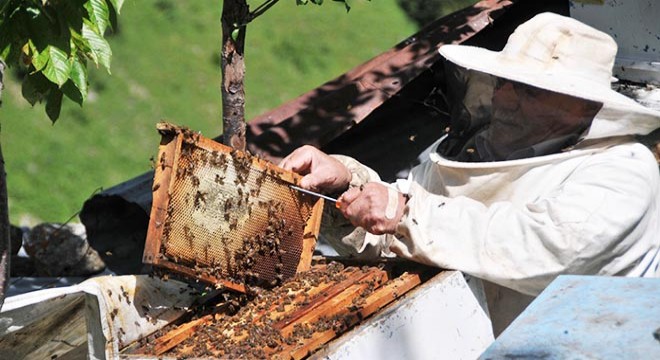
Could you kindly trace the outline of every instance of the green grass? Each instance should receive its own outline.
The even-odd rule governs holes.
[[[11,222],[31,225],[38,221],[63,222],[78,211],[86,199],[99,188],[107,188],[150,170],[150,157],[156,153],[159,139],[154,124],[163,119],[201,131],[206,136],[221,134],[220,70],[219,65],[221,2],[208,0],[126,0],[119,19],[121,29],[110,40],[113,51],[111,74],[95,69],[90,71],[90,97],[82,109],[70,101],[65,101],[60,119],[52,126],[41,106],[32,107],[20,96],[20,84],[14,76],[7,76],[0,117],[2,128],[1,140],[7,167],[10,214]],[[247,38],[246,112],[248,120],[329,80],[387,49],[416,31],[415,25],[407,19],[394,0],[352,1],[352,10],[347,14],[342,5],[329,1],[322,6],[295,6],[294,0],[286,0],[279,3],[248,27]]]

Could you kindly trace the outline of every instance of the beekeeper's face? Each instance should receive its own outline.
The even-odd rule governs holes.
[[[573,144],[567,141],[569,136],[574,142],[589,127],[594,116],[600,108],[600,104],[568,95],[539,88],[505,79],[498,79],[492,97],[492,115],[489,128],[486,136],[489,143],[489,148],[495,158],[502,159],[522,158],[535,155],[533,147],[546,143],[568,142],[566,146]]]

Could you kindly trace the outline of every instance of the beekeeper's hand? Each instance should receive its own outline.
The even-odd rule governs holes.
[[[344,216],[355,226],[358,226],[375,235],[388,234],[394,234],[398,224],[403,215],[406,199],[403,194],[388,186],[377,182],[370,182],[363,186],[351,188],[342,194],[338,200],[339,207]]]
[[[279,166],[283,168],[297,173],[304,176],[300,182],[300,187],[310,190],[329,194],[346,190],[351,180],[351,174],[347,168],[338,160],[326,154],[313,146],[305,145],[295,150],[281,161]]]

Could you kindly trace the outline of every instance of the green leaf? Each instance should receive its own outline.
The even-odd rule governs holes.
[[[82,104],[86,99],[88,91],[88,78],[87,73],[86,66],[78,57],[74,57],[72,60],[70,76],[70,81],[65,83],[65,87],[70,83],[74,85],[80,94],[81,100],[79,103],[82,107]],[[66,92],[65,90],[65,94],[71,98]],[[72,100],[77,101],[72,98]]]
[[[308,0],[296,0],[296,4],[299,5],[306,5],[308,2]]]
[[[122,5],[123,7],[124,0],[109,0],[112,4],[117,13],[120,13],[121,9]]]
[[[110,61],[112,54],[109,44],[101,35],[94,30],[94,25],[89,23],[88,21],[84,21],[83,25],[82,34],[83,38],[88,42],[90,49],[89,55],[96,65],[100,64],[103,65],[110,74]]]
[[[105,0],[87,0],[84,6],[87,11],[89,15],[89,19],[96,25],[99,31],[99,34],[104,34],[109,24],[109,20],[110,16],[108,6]]]
[[[78,104],[82,107],[84,100],[83,94],[82,93],[74,84],[71,80],[68,80],[61,88],[62,93],[68,97],[70,99]]]
[[[71,42],[72,52],[81,56],[87,56],[91,51],[89,43],[85,38],[83,38],[82,34],[77,32],[70,28],[71,34]]]
[[[322,5],[323,1],[324,0],[311,0],[311,2],[317,5]]]
[[[41,53],[34,44],[31,39],[28,42],[28,46],[31,53],[27,56],[31,59],[29,60],[34,67],[36,71],[40,71],[44,69],[48,63],[50,57],[49,53],[46,48]]]
[[[61,86],[68,80],[71,69],[71,63],[70,63],[66,52],[50,44],[45,51],[48,55],[48,61],[46,67],[42,71],[47,78],[59,86]]]
[[[63,94],[59,89],[53,89],[49,94],[47,100],[45,109],[48,116],[54,124],[59,117],[61,109]]]
[[[29,74],[24,77],[22,84],[22,94],[25,99],[33,106],[38,102],[42,102],[46,97],[50,89],[56,89],[56,85],[51,82],[40,72],[37,73]]]

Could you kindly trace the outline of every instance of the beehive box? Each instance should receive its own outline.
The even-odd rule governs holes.
[[[309,268],[320,225],[323,200],[303,194],[288,187],[299,182],[299,175],[284,170],[264,160],[230,148],[184,128],[161,122],[157,127],[162,137],[155,166],[152,208],[143,259],[144,263],[191,278],[242,292],[252,285],[274,286]]]
[[[394,262],[358,266],[320,258],[308,271],[302,272],[271,290],[263,290],[243,298],[219,296],[203,309],[199,308],[188,317],[124,349],[121,354],[123,359],[144,358],[244,358],[301,359],[306,357],[397,299],[403,296],[438,272],[438,270],[414,264]]]

